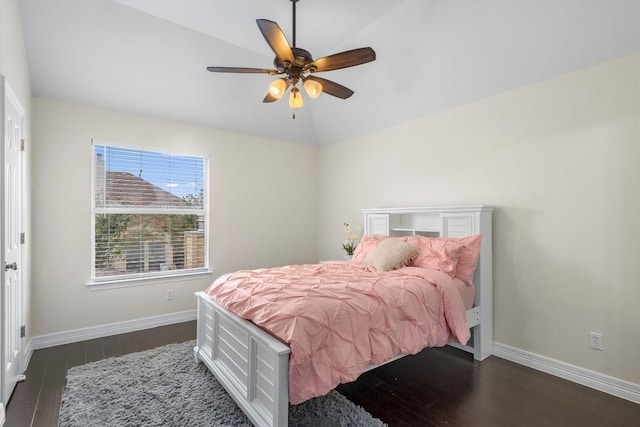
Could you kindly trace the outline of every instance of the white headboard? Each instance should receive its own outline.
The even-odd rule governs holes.
[[[474,284],[476,289],[474,307],[478,307],[479,323],[474,329],[473,337],[475,358],[481,360],[489,356],[492,351],[492,291],[493,287],[492,232],[492,215],[494,208],[489,206],[459,206],[451,207],[385,208],[361,209],[364,216],[364,235],[404,236],[417,234],[432,237],[463,237],[478,234],[482,235],[480,255],[474,276]]]

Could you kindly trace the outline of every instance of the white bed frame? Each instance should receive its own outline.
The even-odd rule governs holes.
[[[284,344],[249,321],[240,318],[217,303],[203,292],[197,292],[198,314],[197,341],[194,352],[197,361],[201,361],[208,367],[253,423],[257,426],[273,426],[286,427],[288,423],[289,392],[288,387],[288,364],[290,349]],[[473,329],[471,343],[464,346],[458,343],[451,344],[473,354],[476,360],[483,360],[492,354],[492,207],[482,206],[458,207],[364,209],[364,233],[368,235],[379,234],[394,236],[398,235],[417,234],[448,237],[462,237],[482,233],[481,251],[474,277],[476,291],[474,305],[467,313],[468,326]],[[380,365],[367,368],[372,369]]]

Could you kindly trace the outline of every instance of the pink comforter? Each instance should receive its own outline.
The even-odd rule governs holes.
[[[279,339],[291,348],[289,364],[289,398],[292,405],[327,393],[341,383],[354,381],[369,364],[379,364],[397,355],[416,353],[425,347],[445,345],[453,337],[465,344],[470,336],[463,302],[450,277],[438,271],[409,267],[389,272],[377,272],[359,263],[335,263],[299,265],[248,271],[240,271],[219,277],[206,291],[216,301],[242,318],[250,320]]]

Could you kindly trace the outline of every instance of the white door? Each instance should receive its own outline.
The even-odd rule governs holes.
[[[2,353],[2,402],[6,405],[12,393],[22,369],[21,326],[22,291],[21,287],[22,249],[21,243],[22,211],[21,183],[22,179],[22,149],[24,111],[6,82],[2,79],[4,109],[3,114],[3,147],[2,202],[2,229],[0,233],[3,250],[3,267],[0,272],[2,276]]]

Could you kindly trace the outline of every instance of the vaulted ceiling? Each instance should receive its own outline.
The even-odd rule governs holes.
[[[34,95],[305,144],[331,143],[438,112],[637,51],[640,45],[640,3],[636,0],[300,0],[297,4],[297,44],[318,58],[349,49],[370,46],[377,52],[377,60],[361,66],[318,74],[356,91],[345,101],[325,94],[315,100],[307,99],[293,121],[286,98],[268,105],[261,102],[273,77],[265,74],[217,74],[206,71],[206,66],[228,66],[272,68],[274,56],[257,27],[256,17],[277,21],[291,43],[292,32],[291,1],[283,0],[23,0],[19,1]]]

